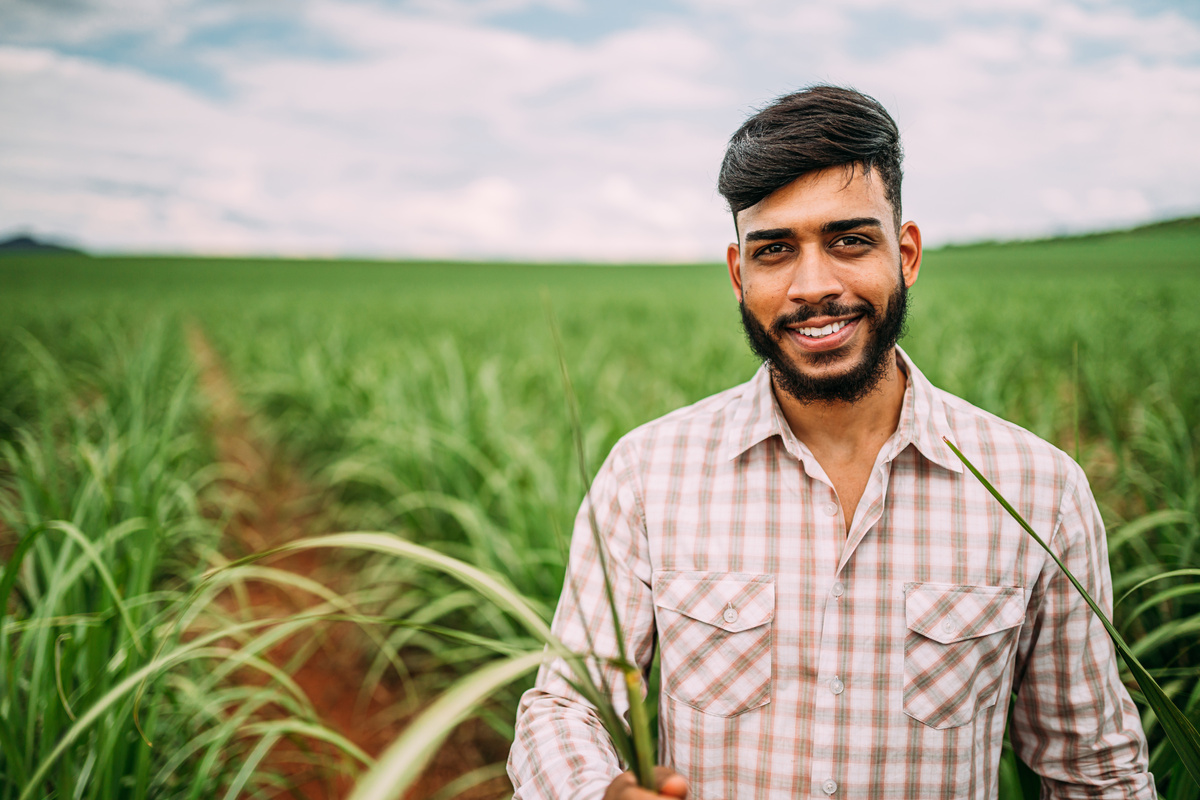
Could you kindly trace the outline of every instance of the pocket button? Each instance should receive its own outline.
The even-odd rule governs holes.
[[[738,613],[733,607],[727,607],[724,611],[722,615],[723,620],[728,624],[732,624],[736,622],[738,618]]]

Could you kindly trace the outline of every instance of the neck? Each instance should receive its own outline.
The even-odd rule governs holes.
[[[838,453],[847,455],[867,449],[871,451],[871,460],[898,425],[908,378],[898,365],[894,348],[889,357],[887,370],[873,391],[857,402],[820,402],[802,403],[773,383],[774,393],[785,418],[794,434],[820,459],[820,453]]]

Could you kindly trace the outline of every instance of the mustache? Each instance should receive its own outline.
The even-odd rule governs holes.
[[[821,306],[805,306],[776,318],[771,326],[772,332],[781,337],[789,326],[798,325],[818,316],[842,317],[855,316],[863,316],[872,321],[877,314],[875,307],[865,302],[852,305],[831,301]]]

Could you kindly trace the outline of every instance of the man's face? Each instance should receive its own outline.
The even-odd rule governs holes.
[[[882,185],[858,168],[836,167],[805,175],[737,215],[740,243],[730,245],[727,255],[731,277],[750,344],[755,353],[770,364],[776,386],[802,402],[854,402],[869,394],[890,368],[894,344],[904,328],[907,288],[915,282],[921,262],[920,231],[910,222],[896,232]]]

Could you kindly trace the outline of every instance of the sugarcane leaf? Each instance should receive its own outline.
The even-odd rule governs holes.
[[[1200,734],[1179,708],[1162,689],[1157,682],[1141,663],[1101,608],[1059,558],[1029,524],[947,437],[943,439],[961,461],[1013,518],[1050,556],[1097,616],[1110,636],[1142,692],[1147,704],[1155,714],[1181,761],[1196,783],[1200,784]]]
[[[24,556],[32,546],[38,535],[46,529],[42,524],[27,531],[22,537],[10,555],[2,576],[0,580],[0,617],[7,616],[8,599],[15,583]]]
[[[559,365],[568,408],[580,476],[584,486],[588,488],[584,498],[591,532],[603,578],[605,594],[610,610],[619,659],[623,662],[630,663],[611,577],[607,547],[600,530],[590,496],[591,478],[587,470],[582,426],[578,406],[572,385],[560,333],[548,295],[543,295]],[[635,758],[627,763],[634,772],[641,787],[653,791],[656,787],[653,768],[655,763],[649,720],[641,690],[640,671],[627,667],[622,669],[629,708],[630,730]]]
[[[419,776],[440,745],[459,723],[496,691],[539,666],[546,657],[541,650],[494,663],[459,681],[406,728],[405,732],[388,747],[375,764],[356,784],[348,800],[399,800]]]
[[[1119,605],[1133,593],[1149,584],[1176,577],[1193,576],[1191,577],[1200,576],[1200,569],[1181,569],[1171,571],[1142,580],[1126,591],[1114,605]],[[1193,591],[1200,587],[1200,585],[1192,584],[1187,586],[1174,588],[1182,588],[1188,591]],[[1131,616],[1137,616],[1137,610]]]

